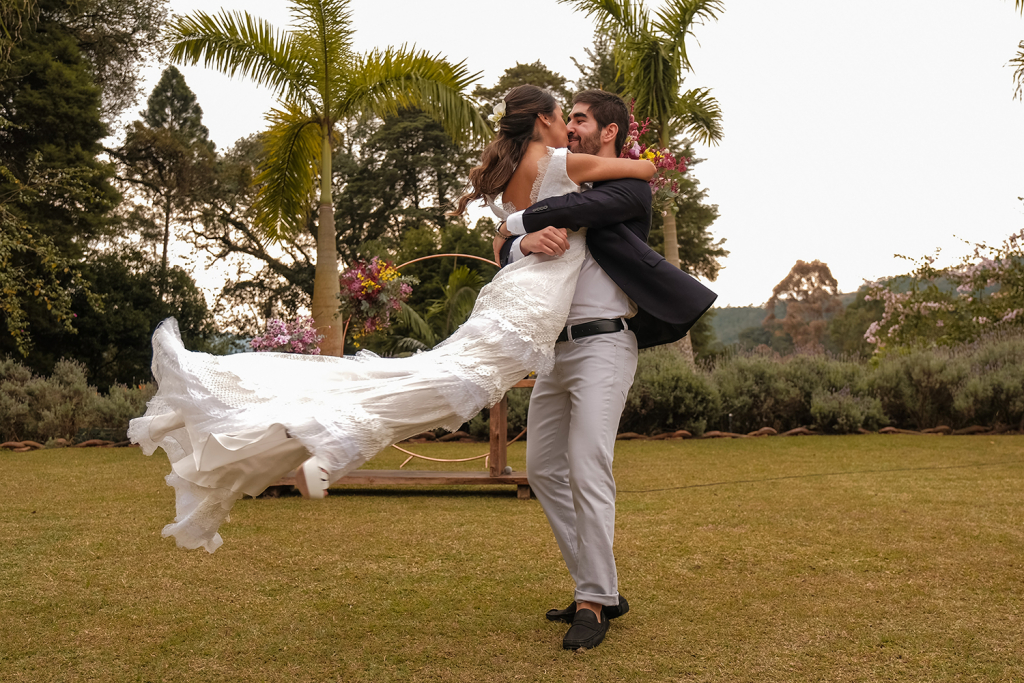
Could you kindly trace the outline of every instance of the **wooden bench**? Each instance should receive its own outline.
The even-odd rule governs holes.
[[[504,473],[507,463],[507,424],[508,408],[507,397],[503,397],[490,411],[489,427],[490,435],[490,450],[488,456],[488,467],[487,471],[460,472],[358,469],[339,479],[335,484],[369,486],[392,485],[513,485],[517,486],[517,497],[524,500],[529,499],[531,494],[526,472]],[[277,485],[295,485],[295,471],[278,481]],[[513,388],[528,388],[534,386],[535,380],[520,380]]]

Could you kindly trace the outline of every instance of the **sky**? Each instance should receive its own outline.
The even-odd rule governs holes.
[[[685,86],[711,88],[723,110],[725,136],[720,146],[697,146],[700,162],[693,171],[721,213],[711,232],[731,251],[718,278],[708,285],[719,294],[718,306],[762,305],[798,259],[827,262],[843,291],[855,291],[865,281],[910,271],[912,264],[893,255],[921,257],[941,249],[940,264],[953,262],[972,250],[963,241],[997,243],[1024,228],[1024,101],[1013,100],[1011,59],[1024,35],[1024,21],[1010,0],[973,0],[969,13],[955,0],[863,0],[855,4],[816,0],[725,0],[725,11],[718,21],[696,27],[689,48],[693,69]],[[539,61],[572,81],[580,75],[570,57],[583,61],[593,41],[592,21],[553,0],[519,0],[515,3],[467,3],[450,0],[350,0],[356,51],[406,43],[466,64],[484,86],[492,86],[508,66]],[[204,110],[204,121],[220,149],[265,127],[263,115],[273,104],[273,97],[250,82],[200,67],[181,69]],[[173,13],[244,9],[283,28],[290,21],[286,3],[261,0],[170,1]],[[153,88],[162,66],[147,70],[146,92]]]

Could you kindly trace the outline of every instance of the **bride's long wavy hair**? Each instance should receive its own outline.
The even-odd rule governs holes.
[[[498,136],[483,150],[480,164],[469,172],[469,187],[456,203],[456,209],[447,215],[459,216],[463,214],[469,202],[487,196],[494,197],[505,189],[534,135],[536,117],[541,114],[553,115],[557,104],[555,98],[547,91],[534,85],[521,85],[510,90],[504,97],[506,108],[505,114],[499,122]]]

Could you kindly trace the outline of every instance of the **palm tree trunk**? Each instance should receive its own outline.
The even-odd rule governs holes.
[[[334,211],[331,189],[331,153],[329,128],[325,126],[321,156],[321,193],[318,219],[317,242],[317,255],[312,306],[312,313],[318,333],[325,337],[320,344],[321,355],[342,356],[344,351],[343,326],[339,317],[339,296],[340,292]]]
[[[666,207],[663,211],[663,229],[665,258],[669,263],[678,268],[680,264],[678,245],[678,238],[676,226],[676,216],[671,205],[672,200],[668,200]],[[687,335],[671,345],[690,365],[694,365],[694,353],[690,337]]]
[[[678,238],[676,226],[676,217],[671,205],[671,200],[667,200],[665,208],[662,213],[663,219],[663,229],[665,258],[669,263],[678,268],[680,264],[678,245]]]

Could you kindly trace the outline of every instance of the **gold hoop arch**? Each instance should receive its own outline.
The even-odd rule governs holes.
[[[447,253],[449,254],[436,254],[425,256],[412,260],[395,267],[397,271],[404,267],[418,262],[435,258],[448,257],[462,257],[481,261],[500,268],[500,265],[494,261],[486,258],[472,255]]]
[[[490,451],[481,455],[458,459],[449,459],[433,458],[415,453],[400,447],[393,443],[391,447],[410,456],[399,466],[400,470],[414,458],[435,462],[466,462],[489,457]],[[400,265],[396,266],[396,270],[415,263],[435,258],[450,257],[462,257],[477,260],[500,268],[501,265],[492,260],[477,256],[464,254],[450,253],[444,254],[434,254],[411,260]],[[510,444],[518,440],[528,431],[524,428],[515,438],[508,442]]]
[[[414,458],[417,458],[435,462],[466,462],[486,458],[490,455],[490,451],[480,455],[467,458],[457,459],[446,459],[434,458],[414,453],[398,446],[399,445],[393,443],[391,447],[404,453],[410,456],[399,466],[400,470]],[[507,443],[510,444],[518,440],[526,433],[527,429],[525,427],[516,437]]]

